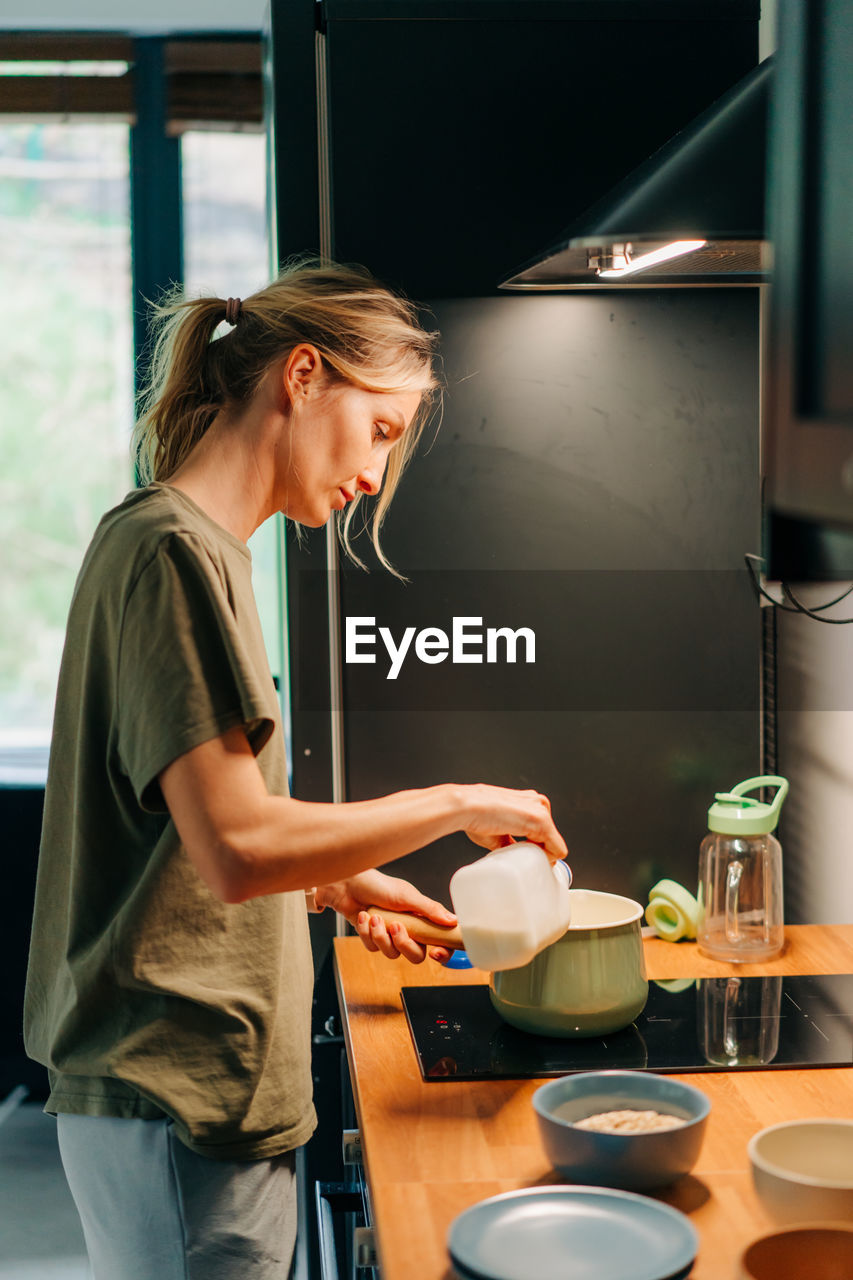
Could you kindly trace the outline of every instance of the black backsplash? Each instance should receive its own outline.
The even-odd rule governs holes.
[[[387,519],[385,550],[410,581],[403,585],[380,570],[344,569],[342,616],[373,616],[398,639],[405,626],[451,628],[453,615],[483,617],[483,626],[531,626],[536,632],[536,665],[425,665],[410,655],[392,681],[383,645],[377,641],[375,665],[344,664],[344,699],[348,795],[355,800],[400,788],[455,780],[537,788],[549,794],[579,884],[641,898],[661,875],[695,886],[698,851],[713,794],[759,772],[760,612],[751,593],[742,555],[756,549],[759,537],[757,291],[717,290],[589,296],[513,297],[435,303],[449,382],[444,422],[408,471]],[[449,875],[478,851],[460,834],[398,865],[426,891],[446,899]]]

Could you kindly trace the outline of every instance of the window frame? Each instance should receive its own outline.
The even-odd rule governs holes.
[[[140,110],[138,91],[139,58],[156,45],[162,50],[164,125],[169,137],[200,128],[263,128],[263,54],[261,36],[220,34],[166,38],[113,35],[32,34],[0,32],[0,62],[127,62],[126,73],[115,76],[40,75],[0,76],[0,115],[29,119],[46,116],[62,120],[116,119],[134,125]]]

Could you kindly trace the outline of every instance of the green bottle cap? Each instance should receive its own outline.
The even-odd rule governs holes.
[[[748,836],[773,832],[778,822],[781,808],[788,790],[788,780],[780,776],[762,776],[749,779],[740,783],[727,793],[716,793],[714,804],[708,810],[708,824],[711,831],[724,834]],[[771,804],[766,804],[744,794],[765,786],[777,786],[777,792]]]

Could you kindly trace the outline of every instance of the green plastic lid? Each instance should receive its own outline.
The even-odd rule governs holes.
[[[744,836],[771,833],[775,828],[779,819],[781,807],[788,790],[788,780],[780,776],[762,776],[749,779],[740,783],[727,793],[717,793],[713,804],[708,811],[709,830],[719,833]],[[772,804],[766,804],[744,794],[765,786],[774,786],[778,788]]]

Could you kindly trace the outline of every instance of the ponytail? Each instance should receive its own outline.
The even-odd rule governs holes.
[[[143,483],[166,479],[178,469],[204,434],[223,403],[221,392],[210,385],[208,351],[215,331],[225,314],[225,302],[215,298],[184,299],[180,287],[169,292],[155,309],[153,327],[160,323],[152,355],[149,380],[142,397],[142,413],[136,424],[134,436],[138,474]]]

